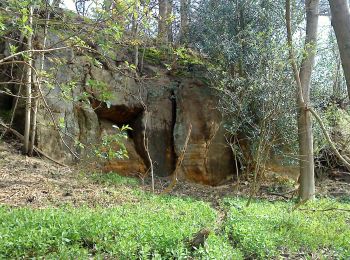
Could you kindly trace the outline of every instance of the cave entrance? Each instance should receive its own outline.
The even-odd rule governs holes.
[[[107,120],[120,127],[124,125],[129,125],[133,129],[139,119],[142,115],[144,110],[142,107],[138,106],[129,107],[124,105],[115,105],[108,107],[104,102],[92,101],[92,107],[94,108],[97,115],[99,119],[103,119]],[[128,130],[128,137],[133,139],[135,134],[133,130]]]
[[[141,157],[145,165],[149,168],[150,164],[147,155],[144,140],[144,121],[143,123],[144,115],[144,108],[141,106],[137,106],[115,105],[108,107],[104,102],[92,101],[92,107],[94,108],[99,120],[106,120],[120,127],[124,125],[128,125],[133,129],[127,131],[128,136],[132,141],[134,145],[136,153]]]

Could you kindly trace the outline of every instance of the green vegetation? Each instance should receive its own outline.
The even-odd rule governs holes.
[[[187,48],[181,47],[177,48],[167,47],[161,47],[159,48],[152,47],[143,49],[144,53],[144,60],[151,64],[156,65],[163,65],[169,70],[176,70],[176,75],[181,74],[186,75],[186,71],[188,74],[189,67],[197,65],[202,65],[205,63],[203,59],[199,54],[192,50]]]
[[[0,224],[0,258],[38,257],[67,259],[71,258],[78,259],[85,259],[89,256],[100,258],[117,255],[119,259],[143,259],[152,257],[157,259],[164,258],[184,258],[189,255],[189,249],[185,241],[202,228],[213,226],[216,218],[215,212],[205,203],[173,198],[152,197],[136,204],[126,204],[120,207],[103,209],[99,208],[93,209],[85,207],[76,209],[72,208],[44,209],[30,209],[26,208],[12,209],[5,207],[0,208],[0,216],[2,220]]]
[[[75,208],[71,206],[40,209],[0,207],[0,258],[29,258],[44,257],[48,259],[85,259],[89,257],[100,259],[108,257],[123,259],[186,259],[190,257],[196,259],[269,259],[278,257],[282,254],[288,257],[299,255],[341,259],[350,258],[350,205],[347,201],[341,202],[329,199],[325,199],[304,204],[293,210],[294,204],[290,202],[271,202],[260,200],[254,201],[249,207],[245,207],[247,200],[240,198],[222,200],[220,209],[215,210],[207,203],[190,199],[180,199],[175,197],[154,195],[144,192],[137,187],[138,183],[137,179],[122,177],[114,173],[102,174],[95,173],[88,176],[92,181],[118,189],[123,186],[132,186],[137,202],[127,203],[112,208],[90,208],[86,206]],[[203,246],[191,249],[191,240],[203,227],[211,231]],[[219,221],[219,210],[227,216]]]
[[[245,206],[247,200],[239,199],[225,201],[229,206],[228,220],[225,226],[225,233],[230,239],[232,243],[244,253],[246,257],[264,259],[277,256],[282,252],[287,254],[310,253],[318,254],[318,257],[348,259],[350,256],[350,229],[349,225],[350,217],[350,204],[341,203],[331,200],[321,200],[301,206],[293,211],[294,203],[257,201],[247,208]],[[331,255],[325,256],[323,250]]]
[[[160,48],[150,47],[151,48],[146,48],[141,50],[143,53],[144,51],[144,60],[154,65],[160,65],[162,60],[163,60],[167,59],[167,55],[165,55],[165,51],[164,53]]]
[[[89,174],[88,177],[90,177],[94,182],[105,185],[120,186],[118,185],[137,186],[139,183],[138,179],[129,177],[125,177],[121,176],[116,173],[112,172],[108,173],[97,173]]]
[[[124,159],[128,158],[128,153],[126,148],[124,142],[128,137],[127,132],[128,130],[132,130],[132,128],[127,125],[122,125],[124,126],[120,127],[113,125],[113,128],[117,131],[113,134],[103,135],[102,137],[102,141],[99,145],[94,148],[94,155],[101,159],[109,161],[109,160],[114,159]]]
[[[244,259],[244,256],[242,252],[239,248],[234,248],[230,243],[227,237],[228,236],[217,235],[212,233],[208,237],[205,243],[204,247],[199,248],[195,254],[195,258],[204,259],[223,259],[221,260],[232,259],[237,260]]]
[[[330,10],[318,1],[261,0],[253,1],[202,0],[156,1],[125,0],[75,1],[77,14],[59,7],[65,1],[9,0],[0,2],[1,96],[8,95],[6,107],[12,109],[0,111],[0,119],[6,121],[16,114],[14,122],[2,128],[14,127],[23,134],[23,154],[30,156],[37,154],[70,163],[65,153],[70,149],[73,161],[91,159],[96,167],[128,158],[127,148],[134,141],[134,149],[142,158],[145,150],[157,176],[165,154],[168,162],[192,159],[182,164],[194,166],[189,172],[205,178],[222,169],[220,159],[225,160],[218,147],[220,136],[225,138],[231,150],[229,164],[234,158],[238,180],[251,185],[252,196],[263,181],[270,162],[277,161],[283,166],[300,166],[299,191],[301,202],[316,197],[314,166],[315,160],[325,177],[350,169],[349,130],[350,58],[344,44],[349,42],[350,17],[346,5],[330,4]],[[347,195],[339,200],[323,199],[306,203],[255,201],[248,208],[246,198],[222,199],[224,193],[210,194],[197,192],[196,196],[207,199],[220,206],[214,208],[207,202],[151,194],[140,188],[136,179],[122,177],[114,173],[82,173],[83,184],[70,183],[75,177],[70,176],[63,182],[56,180],[48,182],[48,176],[68,175],[70,171],[45,165],[43,177],[36,174],[40,169],[38,162],[27,158],[15,162],[0,154],[6,168],[0,172],[16,173],[15,163],[22,167],[17,178],[1,183],[0,202],[16,197],[9,205],[29,205],[33,207],[14,208],[0,205],[0,259],[34,258],[59,259],[254,259],[302,258],[350,259],[350,199]],[[203,118],[204,126],[194,124],[193,149],[186,150],[188,141],[179,157],[175,141],[160,150],[161,136],[174,136],[176,125],[196,121],[192,114],[211,113],[216,107],[218,112]],[[295,182],[277,178],[265,189],[279,197],[294,189]],[[335,33],[326,25],[317,45],[317,27],[319,14],[331,14]],[[139,132],[131,135],[129,126],[113,126],[116,132],[105,131],[105,120],[119,124],[129,122]],[[182,114],[181,104],[198,104],[206,105],[205,110]],[[40,149],[44,145],[56,145],[47,155],[34,147],[36,143]],[[338,21],[334,10],[342,11],[348,22]],[[191,99],[199,91],[209,95],[198,96],[198,103]],[[311,114],[317,119],[319,126],[312,127]],[[34,181],[29,179],[26,171],[35,171]],[[170,114],[175,125],[162,118]],[[143,146],[139,143],[138,133],[143,133]],[[156,191],[165,188],[161,179]],[[126,144],[128,134],[136,138]],[[199,234],[203,235],[200,242],[193,242]],[[206,82],[207,94],[199,80]],[[169,113],[157,114],[164,107]],[[38,189],[44,182],[46,189]],[[154,174],[151,179],[154,192]],[[161,172],[164,177],[171,172]]]

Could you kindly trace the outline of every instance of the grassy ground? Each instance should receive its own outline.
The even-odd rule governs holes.
[[[0,259],[37,258],[56,259],[284,259],[350,259],[350,185],[345,182],[327,180],[318,184],[317,191],[319,198],[315,202],[301,205],[297,209],[289,191],[294,189],[294,183],[284,182],[265,183],[257,195],[261,200],[256,200],[247,208],[245,197],[249,191],[249,184],[243,183],[239,186],[231,184],[220,187],[210,187],[180,182],[169,195],[152,195],[149,190],[149,186],[136,179],[122,177],[113,173],[107,174],[77,172],[71,169],[61,168],[36,158],[27,158],[0,144]],[[156,179],[156,193],[160,193],[170,183],[166,180]],[[209,231],[209,235],[202,239],[200,235],[204,231]],[[333,194],[341,195],[337,200],[329,198]],[[279,196],[284,193],[291,197]]]
[[[300,259],[350,259],[350,205],[347,201],[342,202],[329,199],[323,199],[294,208],[295,204],[291,202],[256,200],[247,208],[245,198],[222,198],[214,209],[212,204],[198,200],[167,196],[153,195],[141,189],[138,181],[113,174],[92,174],[87,177],[93,183],[97,183],[111,190],[123,190],[128,192],[124,203],[98,206],[69,204],[64,206],[50,206],[46,208],[16,207],[0,206],[0,255],[1,259],[44,257],[48,259],[83,259],[92,258],[101,259],[105,258],[120,259],[273,259],[277,258]],[[211,231],[204,243],[200,243],[193,247],[193,238],[204,228]],[[132,201],[126,198],[132,196]]]

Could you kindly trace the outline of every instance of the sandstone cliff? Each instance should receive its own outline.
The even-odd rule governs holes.
[[[142,175],[147,171],[149,164],[144,143],[144,131],[146,131],[150,155],[154,163],[155,174],[159,176],[168,176],[173,173],[177,159],[184,145],[189,125],[193,127],[182,165],[180,176],[186,179],[205,184],[216,185],[235,173],[232,153],[225,141],[221,115],[217,109],[217,98],[213,90],[193,73],[187,73],[183,75],[172,75],[165,67],[145,61],[143,67],[144,75],[140,79],[121,66],[120,58],[110,58],[106,61],[99,60],[96,55],[76,53],[69,49],[46,55],[45,68],[52,76],[44,86],[45,98],[50,108],[51,114],[42,103],[38,112],[37,145],[40,149],[55,159],[71,164],[76,161],[62,141],[58,132],[52,124],[52,115],[60,124],[61,134],[71,150],[83,158],[88,152],[77,145],[77,141],[86,144],[98,143],[103,135],[113,133],[112,125],[130,125],[133,130],[128,133],[129,137],[125,144],[130,158],[123,160],[114,159],[105,165],[106,170],[128,175]],[[102,94],[93,90],[89,84],[91,80],[104,83],[105,91],[110,93],[109,102],[103,102]],[[19,131],[23,131],[23,102],[19,102],[14,125]],[[14,99],[0,93],[1,110],[13,109]],[[2,68],[1,81],[7,80],[9,68]],[[9,84],[0,88],[9,88],[16,94],[18,86]],[[51,43],[59,40],[52,36]],[[148,117],[146,129],[144,121]],[[1,48],[3,53],[7,48]],[[39,66],[38,59],[35,66]]]

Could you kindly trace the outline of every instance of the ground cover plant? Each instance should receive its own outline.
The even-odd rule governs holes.
[[[98,173],[94,173],[86,175],[87,177],[91,178],[94,182],[108,186],[109,185],[115,186],[118,185],[137,186],[139,183],[138,179],[134,178],[126,177],[121,176],[113,172],[108,172],[110,173],[103,173],[105,174]]]
[[[272,258],[276,257],[283,252],[284,256],[301,255],[306,257],[317,256],[316,258],[333,259],[348,259],[350,256],[350,204],[346,203],[342,203],[329,199],[324,199],[303,205],[295,209],[295,205],[291,202],[270,202],[262,200],[255,201],[249,207],[245,207],[247,202],[245,199],[225,200],[225,202],[228,206],[228,217],[225,226],[225,232],[233,244],[243,252],[247,258],[261,259]]]
[[[311,259],[350,259],[350,130],[350,68],[350,23],[349,0],[199,0],[0,0],[0,259]]]
[[[350,257],[350,203],[346,200],[322,199],[296,207],[294,202],[255,200],[246,208],[247,199],[240,197],[219,199],[217,207],[200,199],[182,198],[175,196],[154,195],[142,190],[136,180],[110,173],[105,175],[95,173],[90,175],[90,182],[98,182],[101,186],[118,188],[129,187],[137,200],[130,202],[100,206],[89,206],[79,205],[75,207],[71,204],[56,207],[48,205],[42,208],[0,206],[0,258],[7,259],[12,258],[79,259],[93,258],[144,259],[273,259],[280,257],[322,258],[343,259]],[[209,229],[209,234],[202,242],[194,246],[191,241],[202,229]]]
[[[1,220],[0,227],[0,258],[27,258],[38,257],[67,259],[72,258],[80,258],[85,259],[92,256],[97,258],[110,257],[117,257],[121,259],[170,258],[183,258],[189,254],[185,241],[202,228],[213,226],[216,218],[216,212],[205,203],[173,198],[163,197],[146,196],[142,202],[131,204],[131,203],[112,208],[90,208],[86,207],[74,208],[70,207],[38,209],[0,207],[0,214]]]

